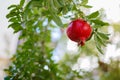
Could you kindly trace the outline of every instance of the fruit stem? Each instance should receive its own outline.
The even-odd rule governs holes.
[[[81,41],[79,41],[78,44],[78,46],[82,46],[81,47],[85,45],[85,40]]]

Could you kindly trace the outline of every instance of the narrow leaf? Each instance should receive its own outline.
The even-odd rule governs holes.
[[[109,38],[108,35],[110,34],[100,33],[102,32],[97,32],[100,37],[106,40],[110,39]]]
[[[110,25],[106,22],[103,22],[103,21],[96,19],[98,20],[90,20],[94,23],[96,24],[94,25],[106,26]]]
[[[20,7],[22,7],[24,5],[25,1],[26,0],[21,0],[20,3]]]
[[[16,7],[12,9],[9,13],[16,12],[18,9]]]
[[[15,8],[18,6],[16,5],[10,5],[8,8],[8,9]]]
[[[55,6],[53,0],[50,0],[50,4],[49,2],[50,6],[51,11],[52,10],[51,12],[57,13],[58,11],[58,10]]]
[[[9,25],[8,28],[10,27],[14,29],[14,33],[15,33],[23,29],[22,26],[18,23],[13,23]]]
[[[17,15],[15,12],[13,12],[6,15],[7,18],[13,17]]]
[[[59,0],[53,0],[55,7],[59,8],[63,6],[57,1]]]
[[[55,15],[52,15],[53,21],[60,27],[64,26],[63,25],[63,24],[59,16]]]
[[[64,6],[65,4],[65,0],[57,0],[60,5]]]
[[[101,48],[100,43],[98,43],[98,40],[96,35],[94,35],[94,38],[96,45],[97,50],[102,54],[103,54],[103,52]]]
[[[90,18],[95,18],[99,15],[99,11],[95,11],[97,12],[94,12],[87,16],[87,18],[92,19]]]
[[[13,18],[10,18],[8,22],[18,22],[18,21],[16,17],[11,17]]]
[[[97,50],[102,54],[104,54],[100,46],[96,45]]]
[[[97,42],[100,46],[101,45],[106,46],[105,42],[97,35],[96,34]]]
[[[8,27],[8,28],[13,26],[17,26],[16,27],[21,25],[18,23],[11,23]]]
[[[82,0],[81,5],[86,5],[88,2],[88,0]]]
[[[83,7],[90,8],[92,8],[92,6],[88,5],[83,5]]]
[[[49,11],[53,20],[58,26],[62,27],[63,25],[63,24],[59,16],[50,11]]]
[[[96,28],[100,28],[104,26],[99,25],[95,25],[92,27]]]

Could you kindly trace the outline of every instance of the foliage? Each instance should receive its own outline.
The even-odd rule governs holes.
[[[53,63],[55,62],[51,59],[52,55],[52,50],[55,48],[52,48],[50,44],[51,42],[51,29],[54,28],[58,27],[62,28],[66,27],[64,21],[62,21],[63,18],[73,20],[73,19],[82,18],[89,22],[91,25],[93,30],[93,34],[90,39],[91,39],[93,35],[95,40],[97,49],[102,53],[103,53],[101,49],[101,45],[105,46],[105,41],[106,43],[109,38],[108,39],[108,34],[103,33],[99,31],[100,28],[109,24],[107,23],[102,21],[99,16],[100,16],[100,12],[98,11],[94,12],[89,15],[85,15],[85,13],[79,8],[83,7],[86,8],[90,8],[93,6],[87,5],[88,1],[89,0],[30,0],[25,6],[25,0],[21,0],[19,5],[12,5],[9,7],[8,8],[10,11],[8,15],[6,17],[10,20],[8,21],[12,23],[7,27],[13,28],[14,29],[14,33],[20,32],[19,41],[18,47],[15,55],[11,58],[12,62],[8,69],[4,70],[8,73],[8,76],[5,77],[5,80],[66,80],[64,76],[64,75],[68,73],[63,74],[64,70],[65,69],[59,69],[58,64],[59,63]],[[69,65],[64,65],[60,67],[69,67],[69,69],[67,72],[69,73],[70,68]],[[79,77],[78,75],[76,76],[74,72],[74,76]],[[69,13],[72,13],[72,15],[67,14]],[[72,70],[71,73],[73,73]],[[52,23],[54,22],[55,24]],[[71,80],[73,79],[68,79]]]

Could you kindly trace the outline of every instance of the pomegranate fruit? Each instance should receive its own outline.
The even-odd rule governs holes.
[[[86,40],[90,38],[88,37],[90,37],[92,32],[92,28],[91,28],[90,24],[88,24],[85,20],[81,19],[77,19],[77,20],[72,21],[69,25],[66,32],[69,39],[78,43],[78,45],[84,46],[82,45],[84,45]]]

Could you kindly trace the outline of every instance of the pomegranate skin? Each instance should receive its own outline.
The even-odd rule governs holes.
[[[69,39],[78,43],[78,45],[84,46],[82,45],[84,45],[86,40],[91,36],[92,30],[91,26],[85,21],[82,19],[78,19],[73,21],[68,25],[67,31],[66,32]]]

